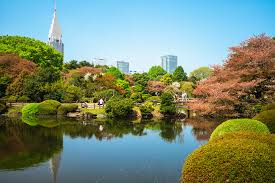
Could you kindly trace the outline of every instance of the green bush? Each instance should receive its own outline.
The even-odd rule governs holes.
[[[38,107],[38,115],[50,115],[57,114],[57,110],[58,108],[61,104],[61,103],[55,100],[46,100],[42,102],[41,102]]]
[[[268,104],[262,107],[261,110],[261,111],[274,110],[275,110],[275,103],[270,103],[272,104]]]
[[[182,182],[186,183],[203,182],[274,182],[275,178],[274,174],[275,170],[274,155],[272,158],[272,150],[268,144],[248,139],[231,139],[229,140],[223,140],[216,142],[209,143],[201,147],[192,153],[187,159],[184,166],[182,174]]]
[[[267,126],[269,129],[271,133],[275,133],[275,109],[271,110],[268,110],[261,112],[254,117],[253,119],[260,121],[267,125]]]
[[[30,101],[30,98],[27,96],[22,96],[18,98],[17,101],[20,102],[26,102]]]
[[[22,113],[23,117],[26,116],[36,115],[38,112],[39,103],[32,103],[25,105],[22,109]]]
[[[161,102],[161,98],[158,96],[152,96],[148,98],[147,97],[146,101],[152,101],[150,102],[155,101],[159,103]]]
[[[167,116],[174,115],[176,114],[176,104],[174,103],[174,99],[171,93],[167,92],[164,92],[161,96],[161,101],[160,112],[164,115],[169,115]]]
[[[253,140],[251,141],[257,141],[261,143],[265,143],[269,145],[271,148],[275,148],[275,134],[265,134],[254,132],[249,132],[240,131],[236,132],[233,132],[227,133],[222,136],[217,137],[215,140],[211,141],[212,142],[210,143],[215,142],[222,140],[243,139]]]
[[[22,111],[22,115],[28,115],[26,116],[33,115],[50,115],[57,114],[57,109],[61,104],[60,102],[53,100],[47,100],[40,103],[35,103],[27,104],[27,105],[23,107]]]
[[[12,96],[14,95],[10,96],[8,96],[10,97],[6,100],[11,103],[12,102],[16,102],[18,97],[16,96]]]
[[[151,97],[151,95],[149,94],[142,94],[142,99],[145,101],[149,100],[147,99]]]
[[[123,118],[127,117],[132,114],[133,110],[132,111],[133,105],[133,101],[131,99],[119,97],[112,97],[106,104],[106,106],[105,110],[108,116],[112,118]]]
[[[153,104],[150,102],[146,102],[139,107],[140,109],[140,113],[141,111],[142,118],[148,118],[146,119],[151,118],[153,117],[152,112],[154,111]]]
[[[0,103],[0,114],[2,114],[6,112],[6,106],[4,104]]]
[[[269,130],[266,125],[259,121],[251,119],[247,119],[243,118],[245,119],[236,119],[228,120],[219,125],[212,133],[210,139],[210,141],[229,132],[246,131],[250,132],[254,132],[261,133],[270,134]]]
[[[142,103],[143,99],[142,98],[142,93],[140,92],[134,92],[136,93],[132,93],[130,97],[133,101],[138,103]]]
[[[58,107],[58,111],[57,114],[62,115],[64,115],[70,112],[74,112],[78,109],[78,105],[76,104],[63,104]]]

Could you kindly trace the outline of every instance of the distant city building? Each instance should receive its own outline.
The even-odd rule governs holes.
[[[60,52],[60,53],[64,54],[64,45],[62,41],[62,33],[60,24],[59,24],[57,15],[56,10],[56,4],[55,2],[54,14],[51,25],[49,32],[48,39],[48,44],[50,45]]]
[[[177,56],[169,55],[164,55],[166,56],[162,56],[161,59],[161,65],[163,69],[169,73],[173,73],[176,70],[177,66]]]
[[[121,61],[117,61],[117,68],[122,72],[126,74],[130,73],[129,72],[129,62]]]

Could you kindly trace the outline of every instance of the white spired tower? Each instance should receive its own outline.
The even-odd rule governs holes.
[[[64,54],[64,45],[62,41],[62,33],[60,24],[59,24],[57,15],[56,10],[56,2],[55,0],[54,10],[54,14],[51,25],[49,32],[49,36],[48,43],[50,45],[63,54]]]

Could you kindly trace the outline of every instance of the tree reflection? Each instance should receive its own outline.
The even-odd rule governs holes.
[[[50,159],[54,153],[58,153],[62,151],[63,145],[63,139],[62,132],[58,129],[52,129],[40,127],[31,127],[21,122],[21,120],[15,120],[11,121],[11,119],[1,117],[0,121],[0,169],[9,169],[14,170],[32,166],[46,161]]]
[[[197,140],[202,141],[207,140],[209,139],[211,134],[216,127],[218,126],[219,122],[217,120],[213,120],[201,118],[188,118],[190,119],[186,119],[184,123],[186,125],[191,125],[193,127],[192,132],[194,136],[195,136]]]

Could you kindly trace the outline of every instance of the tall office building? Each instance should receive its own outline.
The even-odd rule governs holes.
[[[129,72],[129,62],[121,61],[117,61],[117,68],[122,72],[126,74],[130,73]]]
[[[171,74],[176,70],[177,66],[177,56],[169,55],[164,55],[166,56],[162,56],[161,59],[161,65],[163,69],[167,71],[167,72]]]
[[[50,45],[63,54],[64,54],[64,45],[62,41],[62,33],[60,24],[59,24],[57,15],[56,10],[56,1],[55,3],[54,14],[51,25],[49,32],[48,39],[48,44]]]

